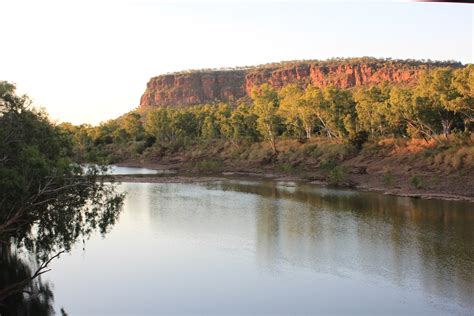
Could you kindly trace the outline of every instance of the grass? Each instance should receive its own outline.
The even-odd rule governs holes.
[[[295,169],[291,164],[287,163],[278,163],[275,168],[279,171],[281,172],[290,173],[295,171]]]
[[[389,169],[387,170],[386,170],[383,176],[383,183],[387,186],[392,186],[393,184],[393,175],[391,170]]]
[[[220,168],[223,166],[223,162],[219,160],[203,160],[196,162],[194,165],[195,168],[202,170],[215,170]]]

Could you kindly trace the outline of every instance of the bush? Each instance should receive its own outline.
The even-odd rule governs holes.
[[[350,144],[359,150],[361,150],[364,143],[366,143],[368,140],[369,135],[367,131],[360,131],[354,134],[349,137],[349,144]]]
[[[148,148],[154,145],[156,141],[156,137],[154,136],[147,136],[145,139],[145,148]]]
[[[452,133],[452,139],[454,144],[459,145],[467,145],[471,143],[471,132],[469,131],[456,131]]]
[[[344,182],[347,178],[347,168],[344,166],[336,166],[329,172],[329,176],[328,179],[330,184],[340,184]]]
[[[325,159],[321,160],[319,167],[322,172],[324,173],[328,173],[332,171],[337,165],[336,161],[332,159]]]
[[[423,188],[422,180],[416,176],[415,175],[410,178],[411,185],[412,184],[416,189],[420,189]]]
[[[304,153],[306,156],[317,157],[321,155],[321,153],[317,145],[315,144],[310,144],[304,148]]]
[[[390,170],[386,170],[383,176],[383,182],[385,185],[390,186],[393,184],[393,178],[392,171]]]

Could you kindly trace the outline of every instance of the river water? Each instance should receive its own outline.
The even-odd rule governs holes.
[[[388,196],[379,194],[327,188],[288,182],[229,180],[206,183],[181,184],[147,183],[122,183],[118,188],[127,192],[124,208],[118,223],[106,237],[94,236],[84,246],[80,245],[51,265],[52,270],[42,278],[53,285],[56,309],[63,307],[71,315],[214,314],[413,314],[474,314],[474,209],[472,203],[426,200]]]

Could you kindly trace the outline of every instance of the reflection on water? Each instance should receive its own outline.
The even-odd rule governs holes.
[[[49,284],[42,282],[41,278],[37,278],[27,284],[23,290],[13,291],[9,291],[9,295],[3,300],[4,304],[0,304],[0,315],[30,315],[45,316],[50,315],[54,312],[53,305],[54,296]],[[5,294],[1,291],[11,289],[13,285],[24,282],[32,275],[33,271],[32,267],[32,262],[24,259],[33,259],[31,258],[21,258],[8,247],[4,245],[0,245],[0,295]]]
[[[228,182],[217,185],[220,189],[255,194],[265,197],[258,202],[256,219],[257,229],[257,251],[270,264],[283,257],[290,262],[338,274],[350,274],[354,271],[390,280],[399,286],[419,286],[433,294],[458,300],[465,305],[474,305],[474,212],[473,205],[469,203],[414,199],[353,191],[337,190],[301,185],[290,189],[269,183],[255,185],[236,182]]]
[[[126,167],[111,165],[110,164],[108,173],[115,175],[121,175],[142,174],[155,174],[162,173],[162,170],[157,170],[145,168]]]
[[[126,183],[121,186],[128,194],[120,221],[106,239],[94,238],[84,251],[78,249],[58,262],[47,276],[55,285],[56,308],[63,306],[73,314],[123,313],[127,314],[164,313],[292,313],[413,313],[474,314],[474,210],[470,203],[413,199],[287,183],[239,181],[229,180],[203,184],[154,184]]]

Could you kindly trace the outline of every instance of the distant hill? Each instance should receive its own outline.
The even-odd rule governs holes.
[[[462,67],[461,63],[453,61],[438,62],[440,61],[379,59],[368,57],[360,58],[336,58],[322,61],[316,60],[289,61],[255,66],[219,69],[213,69],[191,70],[162,75],[151,78],[140,101],[140,107],[190,105],[234,100],[250,95],[253,88],[264,83],[269,83],[278,89],[290,83],[310,84],[323,87],[330,85],[342,88],[349,88],[365,85],[378,84],[385,81],[396,84],[408,85],[413,84],[424,70],[439,67]]]

